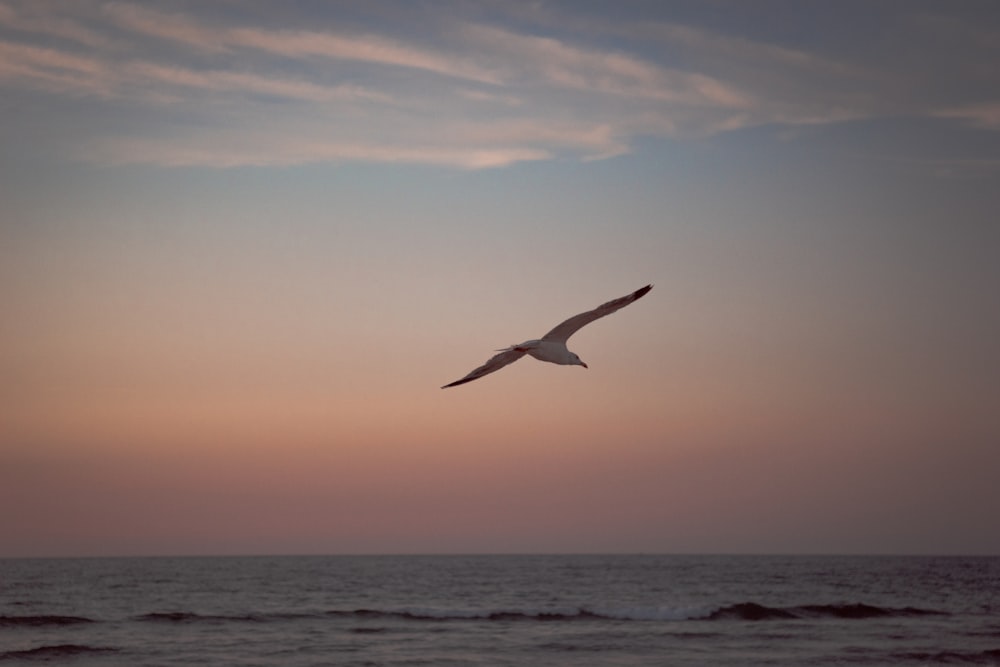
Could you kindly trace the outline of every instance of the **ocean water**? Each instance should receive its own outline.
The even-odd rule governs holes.
[[[61,559],[0,559],[0,665],[253,665],[257,666],[380,665],[668,665],[821,666],[872,665],[1000,664],[1000,558],[918,557],[595,556],[392,556]]]

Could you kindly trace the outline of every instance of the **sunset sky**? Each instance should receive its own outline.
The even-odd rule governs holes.
[[[562,552],[1000,554],[1000,5],[973,1],[404,2],[0,0],[0,557],[207,554]],[[568,343],[590,369],[526,359],[475,382],[442,390],[507,344],[541,336],[561,320],[650,283],[656,286],[644,299],[579,331]]]

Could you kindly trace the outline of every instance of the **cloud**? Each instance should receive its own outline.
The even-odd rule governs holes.
[[[116,24],[120,27],[144,36],[173,41],[210,53],[225,51],[227,46],[220,40],[220,32],[212,26],[206,25],[184,15],[161,12],[137,5],[117,2],[112,2],[103,6],[103,11]]]
[[[642,137],[699,138],[767,124],[786,129],[903,113],[933,115],[993,129],[999,126],[997,104],[984,102],[916,108],[906,90],[925,89],[899,73],[841,58],[671,22],[522,12],[515,22],[501,12],[486,18],[473,9],[451,17],[412,10],[378,12],[378,22],[292,24],[285,13],[256,8],[269,18],[233,6],[175,5],[185,9],[166,11],[153,4],[28,2],[0,1],[0,86],[7,99],[25,89],[69,97],[90,96],[123,124],[91,123],[92,132],[66,109],[66,127],[79,126],[75,153],[94,161],[218,167],[354,161],[424,164],[472,169],[563,157],[586,161],[626,154]],[[420,30],[409,23],[418,15]]]
[[[739,91],[710,77],[667,69],[628,55],[613,51],[579,48],[554,38],[520,34],[490,26],[469,24],[462,29],[465,37],[479,49],[488,51],[496,58],[502,60],[508,70],[514,70],[519,81],[549,84],[585,92],[698,105],[738,108],[746,105],[746,99]]]
[[[5,3],[0,3],[0,25],[7,29],[27,33],[38,33],[96,48],[105,48],[111,45],[111,40],[96,31],[89,28],[73,18],[54,12],[42,2],[24,4],[17,10]]]
[[[656,22],[633,27],[632,30],[699,53],[712,61],[711,70],[723,64],[729,67],[752,64],[772,68],[793,69],[824,77],[867,77],[870,70],[814,55],[800,50],[712,32],[690,26],[664,22]]]
[[[524,105],[524,100],[518,96],[493,93],[481,90],[459,89],[458,94],[466,99],[480,102],[490,105],[498,105],[510,107],[519,107]]]
[[[138,61],[116,64],[106,59],[88,57],[61,50],[0,41],[0,80],[19,80],[41,89],[57,93],[106,96],[120,98],[139,93],[146,100],[164,100],[164,87],[182,87],[212,92],[245,95],[261,95],[317,102],[342,100],[358,102],[363,101],[391,103],[390,96],[354,84],[322,85],[303,80],[263,76],[245,72],[226,70],[202,70]]]
[[[0,40],[0,83],[6,80],[25,82],[34,87],[52,91],[75,94],[109,95],[114,85],[114,77],[105,63],[98,59],[56,49]]]
[[[146,62],[137,62],[126,65],[125,70],[131,80],[148,84],[178,86],[220,92],[235,92],[243,94],[255,94],[318,102],[339,100],[391,102],[388,96],[351,84],[343,84],[335,86],[318,85],[307,81],[283,78],[266,77],[248,73],[220,70],[203,71],[158,65]]]
[[[486,83],[500,83],[495,73],[471,63],[460,57],[449,56],[424,48],[416,48],[396,41],[373,35],[343,35],[305,31],[268,31],[259,29],[239,28],[226,32],[223,36],[224,43],[250,48],[254,48],[290,57],[323,57],[416,69],[436,74]]]
[[[169,14],[138,6],[115,3],[105,9],[119,26],[148,36],[181,43],[206,52],[231,51],[237,49],[254,49],[291,58],[314,57],[355,61],[421,70],[442,75],[488,83],[497,83],[495,74],[453,55],[439,53],[431,49],[414,47],[398,41],[371,34],[350,35],[327,32],[292,30],[271,30],[247,27],[231,27],[215,28],[202,25],[182,15]]]
[[[519,162],[549,159],[553,155],[545,150],[529,147],[509,147],[473,146],[451,147],[435,145],[416,146],[295,140],[274,143],[255,141],[251,136],[228,132],[224,135],[204,136],[201,141],[179,143],[169,139],[135,138],[117,138],[96,142],[81,158],[108,164],[143,164],[173,167],[197,167],[226,168],[246,166],[267,167],[281,167],[305,164],[359,162],[431,165],[464,169],[481,169],[503,167]]]
[[[939,110],[932,113],[937,117],[958,119],[966,122],[976,127],[993,130],[1000,130],[1000,101],[997,101]]]
[[[648,22],[624,27],[623,31],[634,39],[649,40],[682,61],[692,63],[711,80],[729,82],[730,88],[739,84],[743,92],[742,115],[730,117],[723,129],[767,124],[784,125],[811,125],[837,123],[877,115],[880,111],[879,97],[886,87],[886,75],[868,65],[860,65],[796,49],[668,22]]]

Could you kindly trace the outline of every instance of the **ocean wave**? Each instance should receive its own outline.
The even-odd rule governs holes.
[[[839,618],[855,618],[860,619],[882,617],[946,616],[948,612],[910,607],[897,608],[893,607],[878,607],[860,603],[840,605],[808,605],[794,608],[799,615],[832,616]]]
[[[947,615],[947,612],[909,607],[899,608],[874,606],[862,603],[846,604],[817,604],[788,607],[767,607],[751,601],[718,608],[708,615],[704,620],[748,620],[752,621],[780,619],[830,618],[853,619],[864,619],[886,617],[905,617],[939,615]]]
[[[952,651],[899,653],[895,657],[899,659],[918,661],[927,664],[972,664],[995,665],[1000,658],[1000,649],[989,649],[981,651]]]
[[[419,621],[502,621],[515,622],[524,621],[559,622],[582,621],[695,621],[746,620],[751,621],[780,619],[791,620],[824,618],[861,619],[888,617],[906,617],[936,615],[947,615],[947,612],[911,607],[878,607],[862,603],[846,604],[818,604],[787,607],[770,607],[752,602],[744,602],[715,608],[677,607],[638,607],[622,608],[582,607],[559,610],[477,610],[409,609],[385,610],[359,609],[351,611],[335,610],[327,612],[328,616],[362,619],[389,619]]]
[[[68,644],[43,646],[31,649],[4,652],[0,654],[0,660],[32,659],[47,660],[86,654],[107,653],[116,652],[120,649],[108,647],[95,647],[84,645]]]
[[[27,626],[32,627],[55,626],[60,626],[96,622],[91,619],[82,617],[55,615],[34,615],[30,616],[0,616],[0,627],[20,627]]]
[[[588,621],[627,622],[807,620],[827,618],[864,620],[873,618],[947,615],[947,612],[911,607],[880,607],[862,603],[844,604],[811,604],[787,607],[770,607],[754,602],[742,602],[719,607],[650,606],[626,607],[592,606],[557,608],[487,609],[452,609],[413,607],[381,609],[337,609],[316,613],[281,613],[226,615],[201,614],[187,611],[154,612],[135,617],[137,621],[165,623],[274,622],[328,618],[359,620],[387,620],[421,622],[485,621],[490,622],[567,622]]]
[[[166,622],[177,623],[186,622],[209,621],[213,622],[244,621],[256,622],[267,619],[252,614],[235,616],[225,615],[205,615],[192,612],[153,612],[138,616],[136,620],[148,622]]]
[[[536,609],[512,610],[477,610],[411,609],[387,610],[359,609],[350,611],[340,610],[329,610],[326,615],[343,618],[366,619],[388,619],[418,621],[483,621],[506,622],[544,622],[607,621],[685,620],[692,617],[690,610],[681,610],[669,608],[636,608],[615,610],[584,608],[580,607],[560,610]]]
[[[744,602],[715,609],[700,620],[749,620],[753,621],[775,619],[793,619],[797,617],[788,609],[767,607],[753,602]]]
[[[322,613],[296,612],[284,613],[258,613],[250,612],[243,614],[208,614],[186,611],[156,611],[133,617],[134,621],[153,623],[190,623],[205,622],[214,623],[233,622],[262,623],[299,620],[324,617]]]

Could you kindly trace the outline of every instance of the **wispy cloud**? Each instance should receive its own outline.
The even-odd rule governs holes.
[[[961,120],[977,127],[994,130],[1000,130],[1000,101],[984,103],[938,110],[933,114],[942,118],[951,118]]]
[[[0,26],[16,32],[42,34],[95,48],[105,48],[110,46],[112,42],[98,31],[92,29],[70,16],[64,16],[52,11],[50,7],[42,3],[27,3],[20,5],[17,10],[9,4],[0,2]]]
[[[220,41],[218,29],[203,24],[192,18],[180,14],[157,11],[136,4],[116,2],[112,2],[101,7],[104,14],[120,27],[147,37],[151,37],[173,41],[210,53],[226,50],[226,45]]]
[[[105,58],[95,58],[57,49],[0,41],[0,81],[23,82],[44,90],[65,94],[83,94],[120,97],[139,94],[144,90],[152,94],[143,99],[164,99],[164,91],[171,86],[204,90],[209,92],[266,95],[308,101],[370,101],[390,103],[391,97],[354,84],[322,85],[303,80],[264,76],[232,70],[200,70],[141,61],[129,61],[119,64]]]
[[[432,165],[468,169],[481,169],[507,166],[517,162],[541,160],[553,157],[548,151],[529,147],[478,147],[467,145],[453,148],[437,145],[382,145],[375,143],[346,143],[297,140],[274,142],[254,141],[237,131],[202,138],[201,142],[194,141],[181,143],[156,138],[116,138],[100,141],[86,147],[86,158],[109,164],[144,164],[176,167],[189,166],[220,168],[247,166],[285,166],[320,163],[361,162]]]
[[[123,75],[131,81],[160,86],[176,86],[220,92],[232,92],[275,96],[283,98],[317,102],[341,100],[391,102],[389,97],[352,84],[344,84],[332,86],[314,84],[308,81],[283,78],[266,77],[244,72],[220,70],[198,70],[158,65],[146,62],[134,62],[123,68]]]
[[[291,58],[314,57],[355,61],[421,70],[442,75],[489,83],[499,82],[494,74],[459,57],[438,53],[431,49],[415,47],[395,40],[372,34],[358,35],[296,30],[272,30],[248,27],[208,27],[182,15],[170,14],[136,6],[117,3],[105,7],[106,11],[119,26],[151,37],[178,42],[208,53],[238,49],[255,49]]]
[[[20,82],[35,87],[60,93],[106,95],[113,89],[115,77],[106,63],[99,59],[57,49],[0,40],[0,81]]]
[[[644,136],[693,138],[767,124],[783,127],[827,124],[907,110],[906,79],[851,60],[671,22],[620,20],[613,16],[592,17],[586,24],[549,12],[524,12],[513,22],[465,11],[460,18],[425,16],[419,32],[381,12],[379,22],[334,23],[326,18],[304,28],[279,12],[268,12],[269,21],[231,6],[176,5],[182,9],[120,1],[63,3],[0,0],[0,84],[6,97],[28,89],[52,95],[90,96],[129,117],[128,135],[80,136],[76,152],[93,160],[203,166],[278,165],[312,162],[364,161],[445,165],[472,170],[565,156],[586,160],[622,155]],[[908,110],[994,129],[1000,125],[996,103],[980,102]]]
[[[580,48],[554,38],[519,34],[511,31],[484,25],[466,25],[464,29],[465,36],[480,49],[484,49],[505,62],[507,68],[515,70],[517,80],[558,86],[586,92],[691,104],[738,108],[747,104],[744,96],[732,87],[706,76],[671,70],[623,53],[599,49]]]
[[[869,71],[861,67],[851,65],[797,49],[716,33],[690,26],[673,23],[655,22],[631,27],[630,33],[641,32],[648,37],[666,41],[676,47],[683,47],[697,52],[719,64],[724,64],[730,67],[753,64],[771,69],[780,68],[796,69],[817,76],[866,77]]]
[[[255,48],[289,57],[322,57],[417,69],[436,74],[486,83],[500,83],[500,79],[492,72],[469,62],[463,58],[436,53],[432,50],[417,48],[371,34],[357,36],[301,31],[282,31],[278,32],[244,28],[231,30],[225,36],[227,43],[249,48]]]

